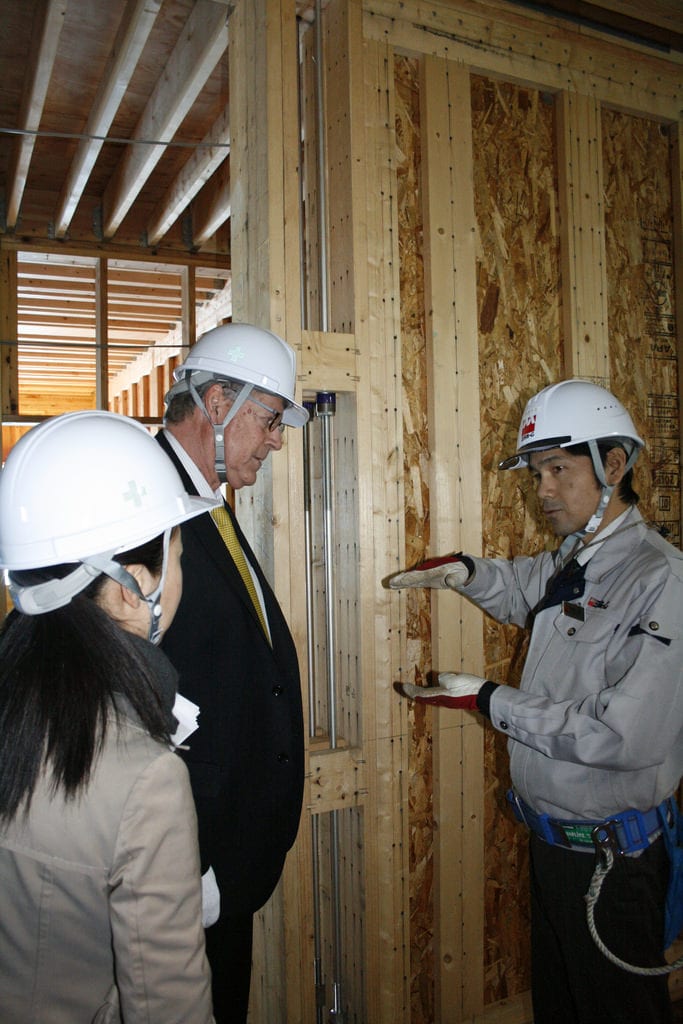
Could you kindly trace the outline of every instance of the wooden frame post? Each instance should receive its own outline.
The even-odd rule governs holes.
[[[481,546],[481,482],[476,279],[476,227],[473,191],[471,109],[469,72],[463,65],[425,56],[422,81],[423,183],[425,198],[425,298],[428,348],[431,472],[430,500],[432,554],[461,549],[477,554]],[[483,794],[483,725],[470,715],[438,710],[434,715],[434,802],[436,823],[435,880],[436,1015],[441,1024],[454,1024],[482,1011],[483,1002]],[[434,591],[432,605],[433,661],[436,669],[483,674],[483,634],[481,614],[452,593]]]
[[[588,378],[608,387],[610,378],[607,300],[607,272],[605,247],[600,102],[593,97],[570,91],[563,91],[557,98],[559,192],[562,235],[562,270],[565,283],[563,291],[565,367],[566,375]]]

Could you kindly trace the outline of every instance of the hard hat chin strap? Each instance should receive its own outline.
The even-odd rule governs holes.
[[[90,556],[82,560],[85,565],[90,565],[125,587],[147,604],[150,614],[150,622],[147,639],[151,644],[158,645],[161,639],[162,631],[160,623],[162,614],[161,597],[166,577],[172,527],[163,532],[163,545],[162,568],[158,584],[150,594],[144,595],[135,577],[123,566],[108,555],[100,555]]]
[[[586,526],[580,533],[582,535],[595,533],[600,525],[615,486],[607,484],[604,465],[600,453],[597,440],[588,440],[593,467],[602,489],[600,498],[596,509]],[[624,469],[624,474],[630,470],[639,455],[639,447],[635,444],[627,454],[627,459]],[[624,444],[620,443],[614,446],[626,448]]]
[[[227,470],[225,460],[225,430],[243,404],[249,397],[253,389],[253,384],[244,383],[239,393],[230,407],[227,414],[221,423],[217,424],[213,422],[207,409],[192,380],[192,371],[186,371],[186,377],[188,388],[195,403],[209,421],[213,429],[215,442],[215,470],[221,483],[225,483],[227,479]],[[221,383],[218,379],[215,383]]]
[[[588,445],[595,474],[601,486],[601,494],[595,511],[584,528],[577,533],[582,537],[588,534],[594,534],[599,528],[615,486],[607,483],[604,467],[596,440],[589,440]]]
[[[85,564],[79,564],[75,570],[65,577],[46,580],[41,583],[25,586],[16,583],[10,570],[5,570],[5,581],[15,607],[25,615],[37,615],[63,607],[90,584],[100,574],[100,570]]]

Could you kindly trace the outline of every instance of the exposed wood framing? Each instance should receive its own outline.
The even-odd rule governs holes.
[[[197,330],[196,289],[196,276],[194,267],[190,266],[181,268],[181,284],[182,318],[181,324],[182,332],[182,344],[181,355],[185,355],[188,350],[194,345],[197,339]]]
[[[229,151],[230,134],[229,123],[229,107],[227,105],[198,148],[184,166],[152,216],[147,232],[147,240],[150,245],[157,244],[217,169],[227,158]],[[204,241],[226,220],[229,213],[222,204],[219,212],[214,212],[211,227],[198,237],[193,237],[194,244],[199,245]]]
[[[357,435],[361,554],[359,601],[361,610],[362,706],[365,757],[370,768],[365,818],[365,872],[367,969],[377,982],[367,986],[367,1019],[387,1024],[409,1019],[409,915],[407,818],[408,776],[407,707],[391,688],[405,653],[398,596],[382,590],[379,581],[396,569],[397,554],[403,550],[402,489],[398,221],[393,54],[384,43],[362,42],[360,3],[349,3],[350,86],[348,104],[351,133],[348,159],[351,187],[352,232],[353,324],[359,350],[360,377],[357,393]],[[372,617],[362,610],[374,606]]]
[[[8,416],[17,414],[18,409],[18,389],[17,348],[14,344],[17,334],[17,259],[15,250],[0,246],[0,340],[2,344],[0,348],[0,423]]]
[[[646,516],[667,530],[672,543],[680,545],[680,478],[681,428],[679,416],[676,301],[674,289],[676,228],[672,197],[675,180],[669,129],[654,121],[604,109],[601,118],[605,169],[606,230],[609,273],[609,351],[611,388],[627,406],[646,445],[633,474]]]
[[[364,30],[367,37],[388,39],[397,50],[436,55],[463,62],[475,73],[479,72],[553,91],[566,90],[586,95],[595,94],[604,102],[621,109],[667,120],[677,120],[681,101],[681,57],[676,54],[662,58],[647,47],[598,37],[543,13],[490,0],[453,5],[446,0],[402,0],[399,18],[393,0],[366,0]]]
[[[193,222],[192,235],[194,247],[200,248],[206,243],[229,221],[231,212],[230,169],[230,162],[227,158],[221,165],[202,191],[193,207]]]
[[[643,501],[656,520],[681,519],[680,456],[683,403],[683,98],[683,59],[503,0],[328,0],[323,6],[330,330],[321,331],[316,132],[311,31],[302,46],[304,145],[297,124],[298,47],[295,0],[199,0],[134,135],[169,140],[189,100],[225,52],[230,18],[230,108],[207,116],[196,135],[203,147],[154,196],[144,220],[150,245],[166,239],[167,250],[144,254],[120,243],[81,243],[64,307],[74,336],[97,320],[97,343],[105,342],[108,320],[136,316],[126,271],[111,266],[116,257],[182,264],[182,323],[162,353],[149,349],[113,382],[101,348],[96,400],[126,413],[156,422],[180,354],[206,327],[195,301],[203,268],[221,259],[198,252],[231,219],[234,287],[207,316],[257,322],[278,332],[298,350],[300,396],[332,389],[339,399],[335,428],[339,658],[354,662],[339,700],[344,732],[335,750],[323,734],[309,743],[303,824],[277,891],[256,920],[251,1016],[255,1024],[315,1021],[311,821],[317,823],[325,865],[333,845],[331,812],[340,815],[346,995],[357,1019],[381,1024],[529,1024],[525,836],[504,813],[505,741],[470,715],[411,707],[393,692],[393,680],[423,681],[429,670],[463,670],[516,684],[525,651],[519,631],[498,628],[451,592],[423,595],[387,592],[379,581],[418,557],[460,549],[505,557],[555,542],[539,533],[522,474],[496,474],[495,463],[514,444],[520,412],[530,393],[566,372],[610,383],[629,404],[650,448],[637,468],[647,474]],[[307,695],[301,434],[288,430],[284,450],[237,501],[238,513],[268,572],[293,631]],[[99,146],[92,139],[78,146],[59,203],[41,198],[23,238],[3,237],[0,249],[0,325],[3,342],[17,339],[17,251],[27,250],[47,209],[58,239],[72,232]],[[161,0],[131,1],[84,132],[105,135],[120,100],[119,78],[130,80]],[[162,149],[129,146],[106,195],[105,237],[127,218]],[[26,82],[22,125],[38,127],[58,28],[40,37]],[[18,413],[17,346],[3,344],[0,365],[0,420]],[[14,145],[8,225],[16,224],[33,148],[30,138]],[[178,306],[174,274],[159,270],[155,328]],[[651,353],[654,290],[660,319],[672,324],[671,352]],[[402,239],[414,247],[409,259],[398,248],[401,188],[415,190]],[[419,92],[421,111],[401,170],[402,129]],[[402,108],[396,54],[415,92]],[[48,319],[53,309],[27,291],[27,309]],[[68,5],[57,0],[42,6],[58,24]],[[167,235],[181,215],[185,253]],[[680,972],[671,979],[672,992],[683,994]],[[645,251],[656,240],[658,260]]]
[[[431,58],[425,58],[422,103],[425,222],[425,291],[429,371],[430,445],[432,460],[430,496],[432,554],[462,549],[477,554],[481,544],[481,488],[476,280],[476,232],[472,185],[472,139],[469,73],[462,65]],[[470,715],[436,712],[434,731],[434,794],[437,844],[435,850],[435,921],[437,976],[436,1017],[445,1024],[458,1021],[482,1010],[483,974],[483,903],[479,894],[483,885],[483,726]],[[483,674],[483,646],[480,615],[452,593],[433,592],[433,660],[437,669]]]
[[[561,336],[561,286],[554,104],[551,97],[532,88],[478,75],[472,76],[473,162],[474,192],[478,235],[478,329],[482,482],[482,543],[485,556],[508,558],[517,554],[531,554],[544,546],[527,473],[498,473],[498,461],[515,450],[520,416],[527,399],[547,383],[564,375]],[[513,819],[504,796],[509,784],[509,762],[504,735],[485,729],[485,847],[484,862],[485,946],[484,1005],[492,1016],[496,1007],[505,1018],[513,1005],[523,1013],[529,981],[528,843],[526,834]],[[515,627],[502,627],[484,615],[485,678],[517,685],[526,648],[526,635]]]
[[[139,192],[165,150],[165,142],[170,140],[227,47],[228,33],[226,8],[209,0],[197,0],[183,33],[164,70],[133,135],[140,144],[126,147],[118,168],[104,194],[103,213],[103,236],[108,239],[114,235]]]
[[[231,16],[230,102],[231,174],[238,186],[232,193],[233,318],[270,327],[298,348],[300,344],[300,282],[297,111],[297,42],[293,6],[280,0],[239,0]],[[310,1020],[315,1018],[315,991],[313,983],[312,900],[310,885],[311,846],[310,831],[302,826],[294,852],[289,856],[281,884],[260,916],[256,931],[254,978],[252,985],[252,1014],[262,1021]],[[272,463],[272,482],[263,477],[244,502],[237,501],[238,515],[259,550],[272,550],[271,580],[291,625],[302,669],[306,666],[304,579],[300,560],[293,551],[303,551],[303,507],[301,450],[298,432],[294,432],[280,458]],[[282,920],[282,931],[267,925],[267,921]],[[273,954],[280,964],[279,970],[269,971]],[[272,507],[269,524],[261,514]],[[268,936],[278,940],[274,950]]]
[[[109,362],[108,339],[108,265],[105,259],[100,258],[97,262],[95,270],[95,325],[96,403],[96,409],[109,409]]]
[[[112,122],[122,100],[160,8],[162,0],[132,0],[126,6],[108,64],[100,83],[97,95],[90,111],[84,132],[89,137],[81,140],[70,167],[59,201],[54,224],[54,234],[56,238],[64,238],[68,229]]]
[[[562,262],[564,279],[563,304],[566,365],[566,375],[589,378],[609,388],[607,297],[607,270],[605,254],[600,104],[593,97],[563,91],[558,98],[559,145],[558,150],[560,208],[562,229]]]
[[[8,173],[9,193],[7,204],[7,226],[13,229],[17,223],[36,139],[35,133],[39,127],[67,5],[67,0],[48,0],[37,7],[33,35],[33,47],[26,77],[18,126],[28,134],[18,136],[14,143],[11,166]]]

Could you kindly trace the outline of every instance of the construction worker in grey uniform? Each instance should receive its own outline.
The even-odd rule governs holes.
[[[616,855],[596,909],[599,936],[616,957],[648,968],[664,965],[664,945],[683,924],[664,912],[673,875],[662,833],[677,812],[674,798],[683,770],[683,555],[641,518],[632,484],[632,467],[644,444],[624,406],[609,392],[588,381],[569,379],[545,388],[528,401],[519,429],[517,452],[499,465],[501,469],[527,468],[531,473],[542,513],[561,543],[557,550],[508,560],[455,554],[430,560],[389,580],[389,587],[449,588],[459,592],[495,619],[531,631],[520,689],[464,673],[440,672],[437,686],[400,686],[405,696],[434,705],[478,711],[508,738],[512,787],[508,797],[515,813],[530,831],[532,991],[535,1024],[656,1024],[672,1020],[666,976],[641,976],[615,965],[596,946],[587,923],[585,898],[595,866],[596,844],[608,843]]]

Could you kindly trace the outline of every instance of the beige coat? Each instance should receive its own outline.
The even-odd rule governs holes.
[[[45,779],[40,780],[28,814],[0,831],[0,1019],[3,1024],[85,1024],[123,1021],[127,1024],[205,1024],[212,1021],[210,973],[205,956],[195,812],[186,767],[177,755],[153,739],[129,718],[124,718],[119,732],[112,718],[105,746],[84,796],[68,803],[51,795]]]

